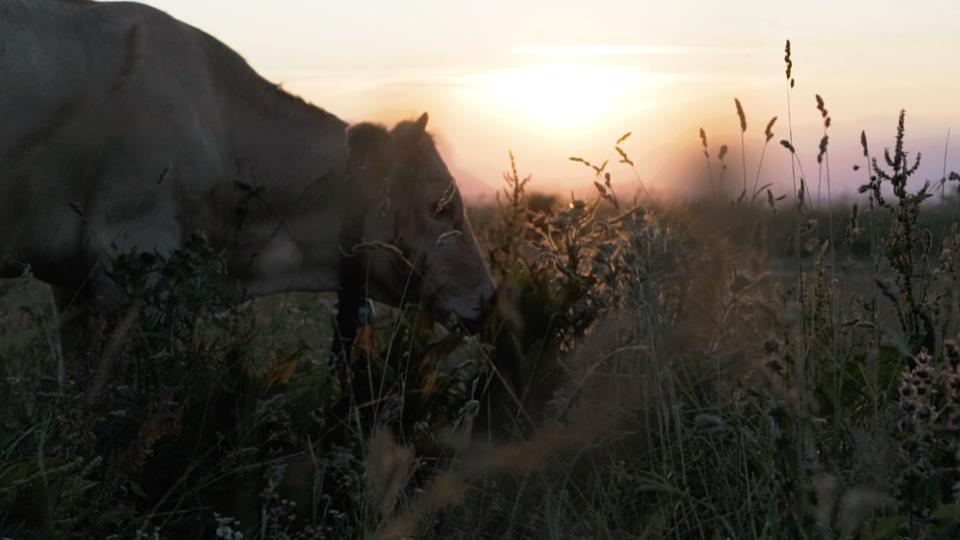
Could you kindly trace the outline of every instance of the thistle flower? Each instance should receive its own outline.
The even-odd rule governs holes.
[[[960,349],[955,341],[949,339],[944,345],[946,360],[951,372],[957,372],[960,368]]]
[[[901,423],[901,427],[905,433],[914,433],[920,425],[927,422],[934,416],[935,410],[932,404],[932,396],[935,392],[932,385],[936,369],[932,365],[932,358],[926,350],[922,350],[913,358],[913,366],[905,368],[901,376],[899,408],[909,416]]]
[[[944,344],[945,358],[947,365],[947,370],[945,383],[949,410],[947,429],[955,435],[960,435],[960,349],[955,341],[949,340]]]

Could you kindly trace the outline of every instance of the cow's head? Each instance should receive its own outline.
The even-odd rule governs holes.
[[[366,205],[363,233],[365,242],[386,244],[367,250],[370,272],[367,283],[370,297],[391,305],[419,301],[444,323],[462,324],[466,327],[476,329],[486,316],[494,291],[494,285],[464,212],[464,207],[455,183],[426,128],[428,117],[425,113],[416,122],[402,122],[390,131],[381,126],[366,123],[353,126],[348,132],[348,144],[355,181],[360,184]]]

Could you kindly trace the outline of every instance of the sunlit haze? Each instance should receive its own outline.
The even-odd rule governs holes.
[[[783,57],[784,40],[792,40],[795,84],[792,96],[794,138],[800,155],[813,170],[822,128],[813,95],[821,93],[832,116],[831,158],[836,183],[849,189],[862,179],[850,169],[859,159],[859,136],[862,128],[877,148],[890,144],[899,109],[908,110],[908,144],[929,156],[922,172],[929,178],[940,178],[948,129],[960,127],[960,59],[959,4],[951,0],[929,0],[913,5],[891,0],[815,1],[789,4],[765,1],[713,2],[677,0],[671,2],[583,1],[466,2],[445,0],[343,2],[223,0],[150,0],[146,2],[206,31],[240,52],[261,74],[348,121],[370,120],[390,123],[429,111],[433,131],[464,192],[472,196],[492,194],[513,150],[522,171],[534,174],[535,187],[547,191],[590,187],[589,171],[567,159],[574,154],[597,162],[614,156],[613,142],[627,130],[634,133],[624,146],[634,159],[639,176],[658,192],[683,192],[702,179],[704,168],[697,130],[703,125],[714,148],[726,143],[739,162],[739,126],[732,98],[741,99],[747,114],[747,170],[754,171],[767,120],[778,115],[775,142],[787,137],[787,96]],[[789,172],[784,149],[772,146],[764,180],[787,186]],[[960,145],[949,144],[946,167],[960,168]],[[613,173],[622,185],[635,186],[634,174],[615,168]]]

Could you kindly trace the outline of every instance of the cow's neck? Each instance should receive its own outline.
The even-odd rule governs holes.
[[[289,291],[330,291],[338,289],[341,279],[339,271],[342,251],[340,236],[345,220],[353,219],[359,209],[350,198],[345,140],[345,124],[335,117],[282,94],[268,95],[263,101],[235,119],[234,140],[235,171],[238,179],[232,186],[234,225],[225,237],[232,273],[240,280],[248,295],[254,296]]]

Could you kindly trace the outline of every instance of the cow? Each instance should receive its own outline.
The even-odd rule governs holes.
[[[475,330],[483,320],[495,286],[469,224],[453,178],[426,129],[428,115],[388,128],[370,123],[352,125],[263,79],[235,52],[211,36],[156,9],[136,3],[77,0],[0,0],[0,277],[17,277],[27,272],[50,285],[59,315],[63,356],[76,354],[95,303],[122,306],[125,299],[110,278],[110,264],[118,255],[133,252],[170,254],[200,234],[223,256],[237,301],[286,291],[341,292],[341,320],[351,320],[351,311],[367,298],[395,306],[417,300],[445,324]]]

